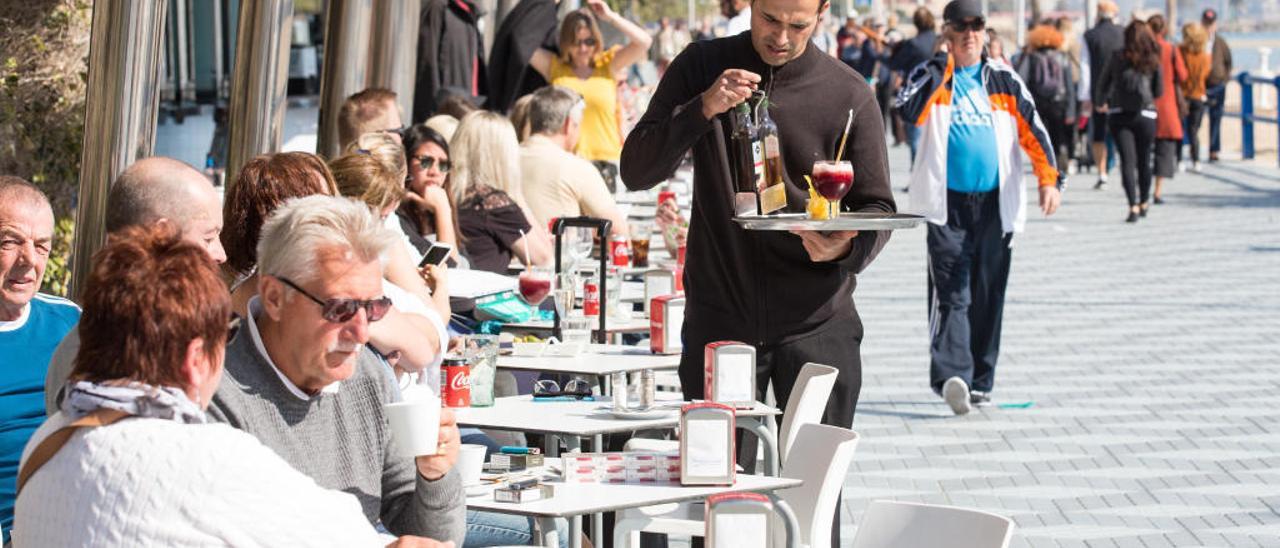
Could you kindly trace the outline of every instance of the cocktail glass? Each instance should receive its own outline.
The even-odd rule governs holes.
[[[521,299],[528,304],[535,307],[539,306],[552,291],[553,276],[550,268],[538,266],[530,266],[518,276],[518,289]]]
[[[812,177],[815,190],[828,201],[829,219],[837,219],[839,214],[840,202],[850,189],[854,179],[854,172],[850,161],[816,161],[813,166]]]

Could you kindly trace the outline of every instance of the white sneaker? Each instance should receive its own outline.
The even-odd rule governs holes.
[[[1194,173],[1201,173],[1200,163],[1198,161],[1194,161],[1191,166],[1190,171]]]
[[[963,415],[967,414],[971,411],[970,394],[968,384],[958,376],[949,378],[944,384],[941,395],[956,415]]]

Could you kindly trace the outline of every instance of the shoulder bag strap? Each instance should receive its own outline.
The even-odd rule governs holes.
[[[78,429],[95,427],[108,425],[131,415],[123,411],[112,409],[104,409],[100,408],[61,428],[45,438],[37,445],[21,468],[17,480],[17,492],[21,492],[23,487],[33,474],[37,471],[61,449],[69,439]]]

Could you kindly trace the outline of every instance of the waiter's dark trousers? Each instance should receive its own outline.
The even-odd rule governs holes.
[[[931,362],[930,379],[933,390],[938,393],[948,378],[958,376],[974,390],[988,392],[992,390],[1000,341],[1003,306],[1011,259],[1012,234],[1003,234],[999,208],[999,195],[998,190],[984,193],[964,193],[948,191],[948,222],[942,226],[929,224],[927,232],[929,295],[929,324],[931,336]]]
[[[822,420],[823,424],[851,428],[861,384],[860,342],[863,336],[863,327],[855,312],[851,315],[833,318],[813,333],[796,340],[757,347],[757,400],[764,401],[769,381],[772,381],[778,408],[785,409],[797,377],[804,364],[811,362],[835,367],[839,371],[835,385]],[[683,393],[686,400],[704,398],[704,350],[706,344],[720,339],[708,332],[721,331],[718,326],[692,325],[685,323],[683,333],[683,351],[679,371]],[[756,441],[753,435],[739,436],[739,462],[748,470],[752,470],[756,453]],[[838,502],[832,529],[832,546],[839,546],[840,518],[841,509]],[[795,447],[795,451],[804,451],[803,447]]]

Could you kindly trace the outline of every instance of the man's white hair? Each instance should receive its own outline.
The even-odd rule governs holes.
[[[260,273],[302,284],[313,281],[318,275],[319,254],[323,251],[337,250],[350,260],[364,263],[381,260],[390,247],[398,243],[394,234],[382,226],[364,203],[348,198],[315,195],[289,200],[280,206],[264,224],[257,250]]]

